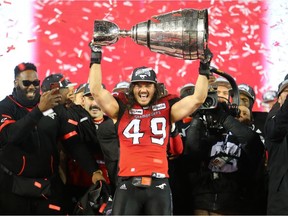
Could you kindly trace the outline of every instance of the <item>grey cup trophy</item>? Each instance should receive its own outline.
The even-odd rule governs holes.
[[[102,20],[94,20],[94,32],[93,36],[94,44],[102,46],[110,45],[116,43],[120,37],[130,37],[138,44],[148,47],[151,51],[187,60],[193,60],[198,59],[204,55],[204,50],[207,46],[208,34],[208,13],[207,9],[203,10],[185,9],[176,11],[156,16],[154,16],[147,21],[136,24],[129,30],[122,30],[115,24],[111,22]]]

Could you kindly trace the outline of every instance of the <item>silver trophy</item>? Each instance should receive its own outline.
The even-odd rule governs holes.
[[[171,56],[188,60],[194,60],[204,56],[204,50],[207,46],[208,34],[208,13],[207,9],[203,10],[185,9],[155,16],[147,21],[136,24],[129,30],[122,30],[114,23],[102,20],[94,20],[94,32],[93,36],[94,44],[102,46],[110,45],[116,43],[120,37],[130,37],[138,44],[148,47],[151,51]]]

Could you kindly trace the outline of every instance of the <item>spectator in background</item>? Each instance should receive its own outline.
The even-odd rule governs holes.
[[[97,103],[92,96],[89,87],[88,82],[84,87],[84,91],[82,105],[84,109],[88,111],[93,119],[96,127],[97,138],[102,150],[106,167],[108,172],[109,179],[111,183],[111,192],[113,195],[117,184],[118,162],[119,158],[119,141],[116,132],[114,123],[111,118],[105,115]],[[102,84],[103,88],[106,87]],[[101,159],[103,160],[103,158],[98,158]]]
[[[243,105],[249,108],[251,111],[252,113],[252,109],[255,101],[255,93],[254,89],[250,86],[246,84],[242,84],[238,85],[238,86],[240,97],[240,104],[238,105]]]
[[[231,89],[231,85],[227,79],[223,77],[218,77],[213,84],[213,86],[215,86],[217,91],[218,99],[220,102],[224,102],[228,103],[229,101],[229,90]]]
[[[193,211],[191,207],[191,200],[189,199],[191,190],[193,188],[193,184],[190,185],[189,178],[194,169],[194,164],[193,157],[189,157],[186,153],[187,150],[185,145],[186,135],[187,131],[190,126],[190,123],[192,119],[192,115],[186,117],[181,120],[176,122],[176,127],[181,137],[183,145],[183,153],[177,157],[174,161],[173,171],[173,175],[174,176],[170,176],[170,183],[172,177],[172,181],[171,186],[173,198],[173,214],[178,215],[193,214]],[[196,86],[192,83],[188,83],[180,88],[180,99],[193,94]],[[169,175],[171,172],[171,167],[169,167]]]
[[[268,177],[269,175],[267,215],[288,215],[288,205],[287,201],[288,195],[288,149],[287,135],[288,121],[288,80],[285,80],[279,84],[278,91],[278,100],[279,108],[275,106],[268,115],[265,126],[265,142],[269,157],[268,158]]]
[[[81,141],[78,136],[74,125],[69,123],[67,115],[64,106],[59,105],[62,99],[61,91],[61,87],[45,92],[40,96],[40,80],[38,79],[37,68],[33,63],[25,63],[23,62],[15,67],[14,72],[15,76],[13,93],[0,102],[1,129],[0,134],[1,145],[0,164],[0,214],[38,214],[67,214],[64,190],[64,186],[59,175],[59,159],[58,140],[62,139],[63,145],[87,170],[91,174],[93,183],[104,178],[97,170],[98,166],[89,158],[89,152],[79,144]]]
[[[81,84],[77,87],[77,88],[74,93],[75,94],[75,98],[74,103],[77,105],[81,105],[82,103],[82,98],[84,93],[84,89],[85,83]]]
[[[260,134],[263,143],[264,145],[264,140],[262,132],[263,130],[263,123],[265,120],[263,116],[262,117],[261,119],[256,119],[254,118],[252,109],[254,105],[255,99],[255,93],[252,87],[247,84],[242,84],[238,85],[240,101],[240,104],[238,105],[243,105],[250,109],[250,110],[252,113],[252,120],[253,124],[252,126],[255,131]]]
[[[71,83],[69,79],[66,78],[66,79],[68,83],[68,91],[67,98],[73,102],[75,101],[75,95],[74,90],[75,92],[75,86],[78,84],[74,83]]]
[[[129,88],[130,82],[124,81],[120,81],[122,82],[117,83],[114,88],[113,87],[112,93],[117,93],[122,92],[127,93]]]
[[[75,126],[76,131],[80,139],[78,146],[86,150],[88,153],[82,152],[82,157],[89,159],[89,161],[99,168],[99,172],[104,180],[109,181],[108,177],[100,163],[92,157],[95,155],[91,154],[96,152],[101,155],[102,153],[97,137],[96,131],[93,120],[90,115],[81,105],[77,105],[72,102],[68,97],[69,88],[71,87],[71,82],[61,74],[59,73],[47,76],[43,81],[41,88],[42,92],[46,92],[50,90],[50,86],[55,83],[59,83],[60,89],[60,94],[62,95],[62,99],[59,106],[65,107],[66,114],[68,118],[69,123]],[[60,151],[62,158],[60,158],[63,172],[66,176],[66,192],[70,200],[69,213],[72,213],[76,203],[80,198],[88,189],[92,185],[91,178],[91,173],[86,171],[88,170],[82,165],[80,160],[64,148]]]
[[[264,92],[262,96],[262,100],[261,104],[263,108],[264,108],[266,112],[269,112],[273,106],[277,101],[277,91],[271,90],[267,90],[269,91]]]

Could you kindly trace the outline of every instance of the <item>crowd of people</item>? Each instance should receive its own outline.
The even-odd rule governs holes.
[[[60,73],[48,75],[42,82],[38,79],[37,68],[33,63],[23,62],[17,65],[14,70],[14,85],[13,92],[0,102],[1,121],[0,126],[0,214],[93,214],[134,215],[141,214],[164,215],[190,215],[267,214],[288,214],[288,207],[285,200],[288,195],[287,165],[288,155],[287,142],[288,114],[287,110],[288,81],[286,77],[279,85],[278,91],[269,91],[263,95],[263,105],[267,112],[259,117],[252,111],[256,96],[252,87],[244,83],[237,85],[239,96],[239,104],[233,104],[233,95],[231,83],[223,77],[211,73],[210,65],[213,55],[208,47],[199,62],[199,73],[196,83],[188,83],[181,88],[180,95],[170,94],[163,83],[158,82],[154,69],[144,66],[135,68],[131,75],[131,80],[118,83],[110,93],[102,82],[102,50],[92,43],[89,82],[77,86]],[[214,108],[202,108],[209,92],[215,93],[217,101]]]

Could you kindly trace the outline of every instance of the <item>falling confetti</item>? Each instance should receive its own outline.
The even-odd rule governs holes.
[[[241,0],[237,1],[224,1],[220,0],[202,1],[189,0],[181,1],[161,1],[153,0],[145,1],[125,0],[81,1],[71,0],[59,1],[37,0],[33,1],[31,15],[33,19],[25,28],[20,28],[21,18],[15,17],[14,8],[17,0],[5,1],[0,1],[0,21],[2,32],[0,36],[1,42],[0,59],[17,52],[24,51],[19,42],[24,43],[33,48],[34,61],[38,67],[40,79],[42,79],[48,74],[56,72],[65,73],[73,82],[82,83],[87,82],[89,70],[90,51],[88,46],[93,34],[94,20],[105,20],[113,22],[122,30],[130,31],[134,25],[149,20],[153,22],[160,22],[154,18],[159,15],[186,8],[200,9],[209,8],[209,47],[214,55],[212,65],[232,75],[239,83],[244,82],[255,87],[255,89],[260,89],[256,97],[260,100],[263,87],[267,83],[271,86],[277,86],[271,80],[277,83],[275,78],[269,80],[272,65],[278,65],[285,61],[286,52],[288,44],[281,35],[285,35],[286,27],[282,27],[286,24],[287,4],[284,0],[279,3],[278,9],[269,9],[276,7],[272,0],[256,1]],[[189,82],[196,82],[199,64],[198,60],[192,61],[186,61],[169,56],[159,54],[151,51],[146,47],[136,44],[130,37],[119,39],[116,43],[109,46],[103,47],[103,56],[102,65],[105,76],[103,81],[106,85],[107,89],[111,90],[120,81],[129,80],[132,68],[145,65],[153,67],[157,71],[158,80],[166,85],[169,92],[176,93],[180,87]],[[273,34],[273,40],[271,44],[267,44],[269,32],[279,32],[279,34]],[[276,19],[268,18],[280,11],[283,15]],[[254,110],[260,110],[261,106],[255,106]],[[277,59],[277,52],[283,54]],[[270,55],[269,51],[273,51],[274,55]],[[4,16],[2,11],[8,11]],[[176,12],[174,16],[181,15]],[[279,71],[284,74],[288,72]]]

